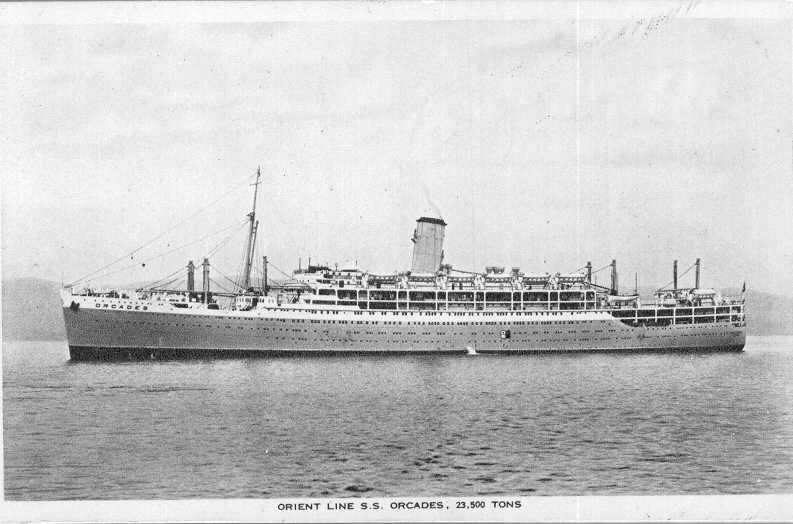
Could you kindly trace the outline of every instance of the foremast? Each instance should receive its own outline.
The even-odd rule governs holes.
[[[258,227],[258,222],[256,219],[256,205],[261,174],[259,166],[256,175],[256,180],[253,186],[255,187],[254,192],[252,210],[248,215],[249,219],[249,232],[246,244],[245,258],[242,279],[242,293],[248,292],[251,282],[250,278],[253,265],[253,259],[255,251],[255,245]]]

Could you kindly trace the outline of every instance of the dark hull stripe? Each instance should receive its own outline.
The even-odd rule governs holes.
[[[108,348],[81,346],[69,346],[71,361],[113,361],[136,360],[170,360],[216,358],[240,358],[302,356],[322,357],[346,355],[375,355],[379,356],[416,354],[427,355],[458,355],[467,353],[466,349],[452,350],[397,350],[393,349],[377,350],[321,350],[257,349],[244,350],[236,349],[199,349],[177,348]],[[602,349],[521,349],[485,350],[478,351],[479,354],[514,354],[579,353],[670,353],[693,352],[703,353],[722,352],[741,352],[745,345],[740,345],[672,348],[624,348]]]

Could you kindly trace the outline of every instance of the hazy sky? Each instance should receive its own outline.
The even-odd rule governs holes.
[[[364,268],[383,272],[409,268],[414,220],[437,206],[447,222],[445,260],[462,269],[482,269],[486,263],[520,267],[526,271],[571,271],[591,260],[597,268],[617,258],[623,285],[632,287],[634,271],[643,285],[663,285],[670,279],[672,259],[680,258],[681,270],[702,256],[704,285],[739,286],[789,293],[793,282],[793,185],[791,173],[791,28],[786,20],[690,18],[684,1],[635,18],[502,20],[195,23],[4,26],[0,31],[6,53],[3,76],[2,277],[34,276],[69,281],[114,260],[184,220],[190,219],[116,267],[136,266],[105,278],[115,281],[154,280],[202,256],[244,221],[253,194],[242,181],[262,165],[265,199],[259,207],[261,252],[284,271],[297,267],[298,257],[331,263],[354,259]],[[242,230],[211,261],[223,274],[234,276],[243,251]],[[175,248],[206,235],[210,236],[181,250]],[[205,212],[195,212],[231,190]],[[152,255],[177,249],[156,260]]]

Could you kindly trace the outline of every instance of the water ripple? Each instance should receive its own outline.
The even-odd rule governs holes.
[[[793,345],[792,338],[768,338],[741,354],[677,355],[673,354],[625,355],[505,356],[498,358],[346,358],[77,364],[67,362],[67,349],[60,343],[3,343],[5,495],[10,500],[259,497],[331,497],[488,494],[559,495],[605,494],[776,493],[793,490]]]

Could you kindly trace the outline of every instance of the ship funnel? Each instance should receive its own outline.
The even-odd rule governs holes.
[[[417,225],[412,240],[414,242],[412,258],[411,272],[415,274],[434,274],[440,269],[443,259],[443,246],[445,227],[447,225],[442,219],[426,217],[422,217],[417,220]]]

